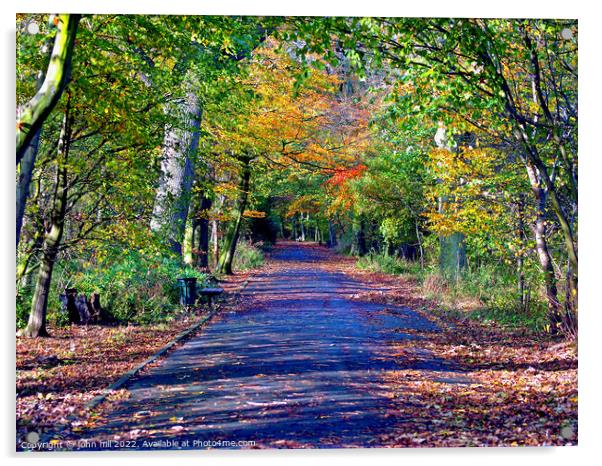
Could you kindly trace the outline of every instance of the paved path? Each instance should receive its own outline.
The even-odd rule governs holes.
[[[375,439],[398,422],[410,422],[397,414],[382,376],[387,371],[397,369],[399,363],[389,353],[387,343],[398,339],[415,338],[409,330],[423,329],[434,330],[434,324],[411,310],[353,300],[349,296],[363,290],[362,285],[336,270],[323,265],[328,256],[324,249],[289,243],[276,249],[271,267],[254,278],[244,292],[240,310],[222,315],[199,335],[168,355],[161,364],[136,378],[128,386],[132,397],[117,405],[106,423],[83,435],[98,440],[116,438],[137,438],[135,448],[156,448],[147,442],[157,441],[169,448],[175,439],[182,448],[202,448],[218,441],[254,441],[258,447],[362,447],[379,446]],[[428,371],[447,371],[446,363],[426,353],[403,367]],[[248,444],[232,444],[231,447],[248,447]]]

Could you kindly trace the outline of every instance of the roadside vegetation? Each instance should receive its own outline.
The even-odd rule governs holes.
[[[437,264],[431,264],[421,267],[419,263],[394,256],[385,256],[377,254],[369,254],[357,259],[357,266],[361,269],[397,276],[416,284],[416,290],[421,296],[438,304],[440,309],[457,318],[469,318],[485,322],[493,321],[506,327],[516,329],[522,329],[537,333],[545,333],[548,328],[546,309],[542,295],[542,288],[536,289],[534,294],[529,296],[529,301],[521,301],[520,291],[517,286],[515,272],[501,265],[495,266],[481,267],[475,270],[467,270],[460,276],[453,278],[442,276]]]

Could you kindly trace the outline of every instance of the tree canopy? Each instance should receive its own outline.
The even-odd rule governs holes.
[[[508,278],[505,290],[491,305],[531,312],[542,309],[549,332],[575,333],[578,295],[577,28],[576,20],[407,18],[320,18],[116,15],[23,15],[17,16],[17,263],[18,325],[26,336],[43,336],[50,307],[52,319],[61,320],[57,295],[70,286],[109,297],[117,316],[134,320],[149,312],[164,313],[170,290],[159,289],[144,306],[134,293],[125,299],[100,275],[112,273],[132,284],[146,270],[168,267],[176,274],[232,273],[239,243],[273,242],[277,237],[314,240],[360,256],[394,257],[456,280],[484,269]],[[39,34],[29,34],[27,26],[34,21],[41,26]]]

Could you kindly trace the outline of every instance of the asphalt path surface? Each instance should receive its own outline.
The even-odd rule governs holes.
[[[80,449],[296,448],[380,447],[378,438],[399,422],[413,422],[399,414],[383,375],[402,367],[437,374],[443,379],[453,371],[445,361],[425,352],[420,353],[409,362],[391,354],[390,344],[400,339],[417,339],[416,331],[437,331],[435,324],[408,308],[382,305],[353,298],[367,287],[333,267],[324,267],[330,257],[324,249],[289,242],[276,249],[266,270],[254,276],[242,294],[239,306],[222,314],[199,334],[170,353],[157,365],[132,379],[128,385],[129,398],[117,403],[99,424],[81,435],[92,442]]]

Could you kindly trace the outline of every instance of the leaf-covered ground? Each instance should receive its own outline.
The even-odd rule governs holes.
[[[115,402],[111,411],[91,422],[79,436],[87,441],[80,449],[102,449],[108,444],[121,448],[149,449],[166,448],[178,441],[177,448],[203,448],[221,440],[220,448],[309,448],[374,447],[383,446],[380,436],[390,432],[398,420],[389,384],[382,375],[401,367],[387,342],[394,340],[412,338],[404,329],[437,328],[432,322],[417,313],[398,306],[395,313],[384,312],[383,305],[352,300],[350,296],[360,291],[377,289],[349,278],[341,272],[335,256],[325,248],[292,242],[278,244],[265,268],[255,275],[242,294],[238,304],[224,312],[201,333],[131,380],[128,386],[131,397]],[[416,364],[416,369],[437,371],[447,374],[451,372],[436,355]]]
[[[70,423],[68,416],[86,417],[84,405],[123,374],[150,356],[193,322],[189,319],[151,326],[106,327],[95,325],[84,327],[50,328],[51,338],[29,339],[18,338],[17,343],[17,396],[16,405],[18,439],[30,431],[41,433]]]
[[[426,300],[410,280],[357,270],[352,259],[338,256],[321,246],[278,244],[273,258],[255,277],[243,297],[202,333],[136,378],[135,400],[123,389],[89,418],[82,405],[133,365],[146,358],[188,324],[183,321],[172,327],[96,328],[53,329],[54,339],[18,340],[17,414],[22,434],[31,425],[53,427],[74,412],[81,419],[72,425],[71,437],[90,434],[100,438],[172,440],[211,438],[230,432],[233,438],[256,440],[255,448],[349,447],[354,446],[389,447],[568,445],[577,444],[577,357],[575,343],[505,329],[495,325],[450,317],[437,309],[437,303]],[[37,357],[56,355],[62,362],[54,368],[42,368]],[[247,277],[239,276],[237,286]]]
[[[92,417],[99,415],[101,410],[110,409],[110,403],[104,403],[90,413],[84,406],[125,373],[151,356],[181,332],[195,323],[201,315],[185,315],[165,323],[141,326],[111,326],[93,325],[48,328],[51,337],[37,339],[17,338],[16,351],[16,405],[17,441],[22,440],[31,431],[41,434],[66,428],[75,432]],[[250,273],[236,274],[221,285],[228,292],[238,289]],[[109,402],[128,396],[127,390],[120,390],[110,394]]]
[[[576,342],[560,340],[504,328],[491,322],[485,323],[439,311],[437,304],[424,298],[411,280],[370,272],[358,271],[347,262],[343,266],[348,274],[367,283],[377,283],[387,288],[386,292],[370,292],[355,294],[354,299],[393,305],[403,305],[420,311],[438,324],[442,332],[416,332],[420,337],[420,347],[448,361],[461,369],[463,378],[471,383],[452,385],[433,380],[428,374],[410,369],[388,372],[387,379],[392,383],[392,395],[398,402],[400,412],[410,417],[412,422],[399,423],[393,431],[383,437],[382,441],[392,446],[510,446],[577,445],[577,357]],[[416,358],[415,341],[394,342],[392,347],[401,360],[408,361],[412,354]]]

